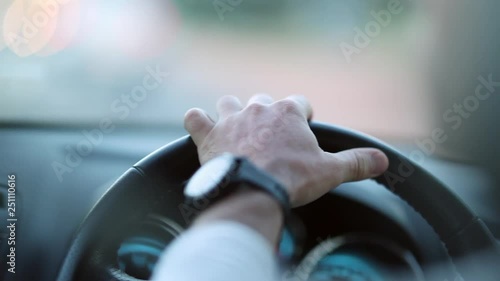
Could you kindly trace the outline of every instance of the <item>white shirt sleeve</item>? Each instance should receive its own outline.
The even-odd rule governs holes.
[[[198,227],[184,233],[171,244],[160,259],[153,274],[152,281],[275,281],[279,280],[278,267],[271,245],[256,231],[242,224],[236,222],[223,221],[219,223]]]

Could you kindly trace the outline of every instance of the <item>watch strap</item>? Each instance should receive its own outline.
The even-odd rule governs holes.
[[[273,197],[279,203],[283,210],[285,217],[289,216],[291,208],[290,201],[288,193],[283,185],[271,175],[265,171],[257,167],[247,159],[243,157],[238,157],[237,160],[239,163],[238,172],[236,172],[235,178],[232,180],[235,182],[248,184],[255,188],[257,188],[267,193]]]

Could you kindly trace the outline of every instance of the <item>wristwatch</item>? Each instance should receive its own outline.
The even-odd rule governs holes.
[[[192,176],[184,190],[184,194],[189,204],[194,205],[199,209],[201,208],[205,209],[225,197],[243,188],[252,188],[266,192],[276,200],[281,206],[286,220],[291,210],[288,193],[282,184],[266,172],[258,168],[245,157],[239,157],[226,153],[211,160],[206,163]]]

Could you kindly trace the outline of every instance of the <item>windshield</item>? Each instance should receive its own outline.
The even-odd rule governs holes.
[[[95,126],[104,120],[124,126],[182,126],[183,115],[190,107],[201,107],[214,114],[215,100],[224,95],[235,95],[244,100],[256,93],[267,93],[279,99],[292,94],[302,94],[309,98],[315,110],[315,119],[360,130],[384,139],[403,139],[418,144],[418,140],[441,134],[445,142],[439,145],[439,154],[456,159],[482,158],[491,166],[491,152],[499,152],[500,130],[495,121],[500,96],[494,94],[499,83],[500,44],[496,11],[499,4],[495,1],[468,5],[466,0],[422,1],[398,0],[358,1],[243,0],[188,1],[160,0],[137,1],[125,0],[102,1],[93,0],[9,0],[0,2],[0,18],[2,25],[0,40],[0,124],[73,125]]]
[[[245,100],[255,93],[265,92],[279,98],[292,94],[305,94],[315,107],[315,119],[355,128],[380,136],[412,137],[428,132],[433,97],[422,61],[432,49],[433,27],[424,6],[410,1],[271,1],[257,0],[223,1],[136,1],[125,0],[105,1],[25,1],[2,1],[0,15],[3,19],[3,37],[0,42],[0,119],[4,122],[24,122],[42,124],[92,124],[109,117],[116,123],[148,125],[181,124],[185,111],[192,107],[202,107],[213,113],[216,98],[228,94],[236,95]]]

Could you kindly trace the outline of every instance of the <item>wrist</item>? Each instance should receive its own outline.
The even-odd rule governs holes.
[[[273,246],[277,244],[284,221],[284,214],[281,205],[269,194],[263,191],[244,186],[242,189],[222,199],[218,202],[211,206],[201,214],[194,223],[194,227],[198,227],[208,223],[213,223],[217,221],[235,221],[246,225],[252,228],[265,237]]]
[[[287,160],[279,159],[274,159],[269,161],[255,161],[254,164],[260,169],[266,172],[284,187],[288,197],[290,207],[295,207],[299,195],[294,192],[302,187],[310,184],[307,180],[316,178],[310,173],[303,161],[299,163]]]

